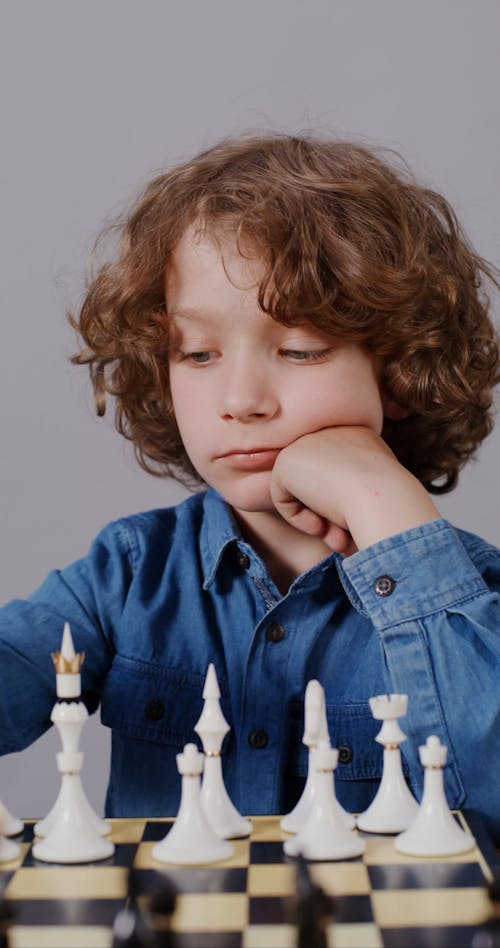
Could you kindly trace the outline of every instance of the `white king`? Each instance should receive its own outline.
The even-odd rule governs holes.
[[[37,838],[32,849],[35,858],[47,862],[68,864],[98,860],[108,858],[114,851],[114,844],[108,839],[102,838],[112,830],[106,820],[101,820],[93,810],[85,794],[80,777],[84,754],[79,749],[80,733],[88,718],[88,712],[84,702],[80,700],[81,692],[80,669],[84,659],[84,653],[75,654],[69,623],[65,623],[60,651],[51,653],[56,672],[57,701],[52,709],[51,720],[58,729],[63,748],[56,755],[58,769],[61,775],[61,784],[58,796],[48,816],[35,824],[34,831]]]

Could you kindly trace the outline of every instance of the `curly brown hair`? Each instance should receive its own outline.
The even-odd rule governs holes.
[[[165,270],[180,238],[193,221],[215,233],[230,231],[242,253],[248,247],[262,259],[265,271],[259,289],[259,306],[285,325],[305,320],[339,337],[365,345],[381,361],[384,392],[409,412],[403,420],[386,421],[382,435],[400,460],[431,492],[440,493],[454,488],[461,468],[492,428],[492,387],[500,378],[497,335],[490,320],[486,280],[498,286],[496,270],[473,251],[445,197],[418,183],[397,153],[319,137],[262,134],[228,139],[152,180],[129,211],[106,227],[101,236],[120,235],[112,257],[91,274],[78,318],[68,316],[86,344],[72,362],[89,365],[99,415],[105,412],[106,393],[115,397],[117,429],[133,443],[139,464],[148,472],[200,484],[200,479],[185,453],[173,413],[168,377],[168,302],[165,298]]]

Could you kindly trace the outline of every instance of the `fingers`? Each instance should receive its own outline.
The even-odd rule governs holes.
[[[327,546],[334,552],[340,553],[344,556],[350,555],[358,550],[350,533],[342,528],[332,524],[328,524],[328,529],[323,538]]]
[[[344,529],[330,522],[306,506],[295,497],[282,485],[278,483],[271,483],[271,497],[278,512],[283,518],[297,529],[306,534],[322,538],[331,550],[345,555],[354,551],[355,547],[351,535]]]

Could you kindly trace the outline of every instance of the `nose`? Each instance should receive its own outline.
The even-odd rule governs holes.
[[[220,400],[220,412],[223,419],[228,420],[234,419],[243,422],[255,420],[263,420],[274,417],[278,413],[279,403],[272,377],[268,370],[257,364],[250,359],[246,359],[243,366],[239,360],[238,366],[233,366],[231,372],[226,374],[222,380],[222,384]]]

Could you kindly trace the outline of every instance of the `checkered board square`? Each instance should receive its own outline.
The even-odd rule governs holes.
[[[152,859],[152,847],[169,829],[171,820],[111,820],[115,853],[109,860],[84,865],[64,866],[41,863],[32,857],[33,825],[27,822],[18,860],[1,866],[0,885],[13,910],[14,918],[9,930],[9,946],[16,948],[111,948],[113,921],[126,900],[128,869],[134,866],[144,898],[158,880],[158,873],[168,873],[179,891],[173,925],[178,948],[293,948],[297,942],[294,899],[296,867],[284,854],[282,844],[287,835],[280,830],[278,817],[258,817],[253,820],[254,829],[250,839],[234,841],[234,856],[223,862],[206,866],[185,867],[167,866]],[[363,834],[367,842],[365,854],[354,860],[311,864],[312,877],[332,899],[333,913],[327,928],[328,945],[337,948],[401,948],[470,946],[476,930],[490,914],[486,885],[500,870],[498,856],[479,820],[471,814],[456,814],[461,823],[475,834],[477,846],[468,853],[445,859],[427,859],[404,856],[395,851],[392,837]]]

